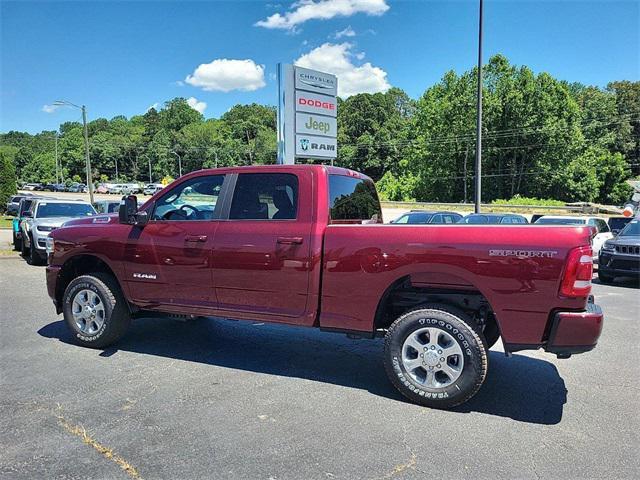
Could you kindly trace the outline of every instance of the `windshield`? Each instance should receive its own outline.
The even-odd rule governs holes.
[[[556,225],[583,225],[587,222],[585,219],[571,218],[554,218],[542,217],[536,221],[535,224]]]
[[[497,216],[475,215],[468,215],[459,221],[459,223],[472,224],[500,224],[501,217]]]
[[[95,214],[95,210],[88,204],[76,203],[51,203],[43,202],[38,205],[36,217],[38,218],[61,217],[74,217],[91,216]]]
[[[640,236],[640,220],[632,220],[619,234],[619,236]]]

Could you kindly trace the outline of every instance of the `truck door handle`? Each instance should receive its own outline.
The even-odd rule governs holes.
[[[185,242],[206,242],[206,241],[208,237],[205,235],[195,235],[191,236],[186,236],[185,238]]]
[[[303,242],[303,238],[301,237],[278,237],[277,239],[277,243],[280,244],[290,244],[288,245],[297,244],[302,244]]]

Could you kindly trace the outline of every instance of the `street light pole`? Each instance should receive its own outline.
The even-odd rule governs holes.
[[[478,42],[478,54],[477,77],[477,109],[476,148],[475,171],[475,213],[480,213],[481,209],[481,176],[482,146],[482,44],[483,22],[483,0],[479,0],[479,19]]]
[[[182,175],[182,171],[181,158],[179,154],[174,151],[170,151],[178,158],[179,170],[179,177],[183,176]]]
[[[88,191],[89,191],[90,201],[93,205],[94,202],[92,176],[89,152],[88,131],[86,115],[86,108],[83,104],[81,108],[82,112],[84,131],[85,154],[86,162],[86,166],[87,172],[86,172]]]

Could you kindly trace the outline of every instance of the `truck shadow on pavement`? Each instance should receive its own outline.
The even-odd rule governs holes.
[[[367,390],[373,394],[399,401],[407,402],[389,382],[382,363],[383,345],[382,340],[352,340],[340,335],[321,332],[314,329],[207,318],[196,319],[185,323],[167,318],[146,318],[135,320],[128,334],[115,346],[96,354],[107,358],[121,351],[140,353],[246,371],[298,378]],[[510,418],[522,422],[551,425],[560,422],[567,397],[564,382],[554,365],[550,362],[521,355],[506,358],[502,352],[491,352],[489,373],[485,384],[473,399],[451,411],[461,413],[475,412]],[[72,336],[63,321],[55,321],[37,331],[43,337],[57,339],[76,348],[83,348],[74,344]]]

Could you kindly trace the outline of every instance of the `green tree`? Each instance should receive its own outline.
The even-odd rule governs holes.
[[[0,207],[4,211],[9,198],[17,192],[17,182],[15,164],[12,158],[3,151],[0,150]]]

